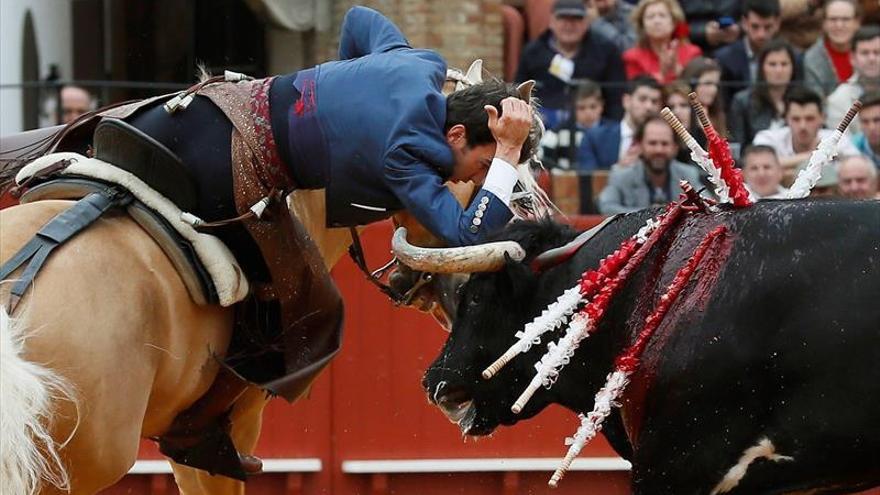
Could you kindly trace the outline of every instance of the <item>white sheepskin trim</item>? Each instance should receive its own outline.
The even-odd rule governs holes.
[[[61,173],[85,176],[117,184],[129,190],[137,199],[163,216],[176,231],[192,244],[197,255],[214,283],[221,306],[230,306],[244,299],[249,291],[249,284],[243,272],[232,254],[223,242],[215,236],[198,232],[194,228],[180,220],[182,211],[169,200],[151,188],[141,180],[132,174],[101,160],[90,158],[74,153],[54,153],[38,158],[21,169],[16,177],[16,182],[20,184],[27,178],[44,168],[61,160],[70,159],[74,162]]]

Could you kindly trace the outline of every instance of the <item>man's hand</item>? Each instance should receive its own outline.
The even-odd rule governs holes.
[[[522,146],[529,134],[533,120],[531,105],[516,97],[508,97],[501,101],[502,110],[500,118],[496,107],[489,105],[484,107],[488,115],[488,126],[497,144],[495,157],[503,160],[512,165],[518,164]]]

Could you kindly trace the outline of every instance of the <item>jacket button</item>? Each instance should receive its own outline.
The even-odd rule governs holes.
[[[474,225],[471,225],[469,229],[471,233],[477,233],[478,229],[478,226]]]
[[[489,201],[489,197],[487,196],[483,196],[480,201],[480,202],[482,205],[486,205]]]
[[[481,223],[481,219],[479,218],[474,218],[472,222],[474,224],[472,225],[479,226]]]
[[[475,212],[475,216],[478,218],[482,218],[484,214],[484,210],[483,209],[479,209]]]

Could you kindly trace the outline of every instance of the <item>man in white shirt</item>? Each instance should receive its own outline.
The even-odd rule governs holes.
[[[765,145],[774,149],[782,166],[785,176],[783,183],[790,184],[799,169],[804,167],[821,140],[832,134],[834,130],[821,128],[824,120],[821,96],[810,90],[802,87],[792,87],[784,98],[786,126],[778,129],[769,129],[758,132],[753,141],[753,145]],[[850,156],[859,154],[849,137],[844,134],[838,145],[838,157]]]
[[[861,98],[865,92],[870,91],[880,90],[880,26],[874,25],[868,25],[859,29],[854,36],[850,55],[854,73],[847,81],[839,85],[828,97],[826,107],[826,125],[830,128],[835,128],[843,118],[855,100]],[[850,125],[848,130],[853,135],[860,131],[859,120],[855,119]]]

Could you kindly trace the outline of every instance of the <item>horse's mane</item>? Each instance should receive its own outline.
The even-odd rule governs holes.
[[[491,240],[511,240],[519,243],[526,252],[526,262],[545,251],[566,244],[579,234],[571,226],[556,222],[546,216],[538,220],[517,220],[511,223],[504,229],[493,235]]]

